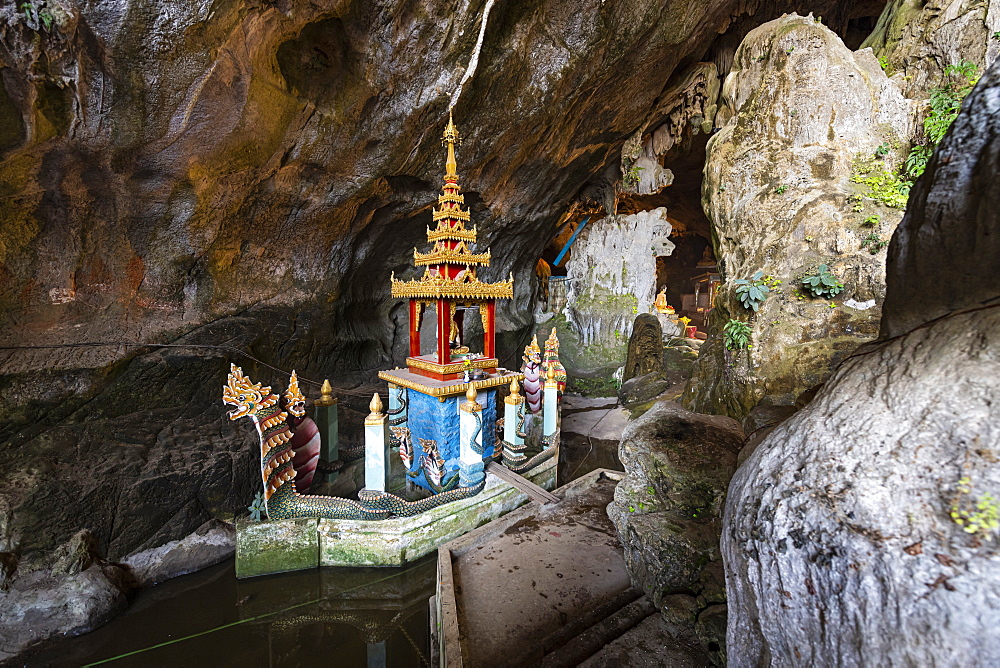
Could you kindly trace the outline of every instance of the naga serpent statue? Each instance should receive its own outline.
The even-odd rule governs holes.
[[[556,329],[554,326],[545,344],[544,360],[543,364],[546,371],[550,368],[554,369],[558,390],[557,398],[561,401],[567,382],[567,373],[563,365],[559,359],[559,342]]]
[[[230,420],[251,417],[260,437],[261,475],[265,508],[269,520],[318,517],[332,519],[381,520],[396,516],[402,517],[416,515],[453,501],[474,496],[485,487],[485,478],[475,486],[455,488],[427,498],[412,502],[387,492],[361,489],[358,501],[337,497],[300,494],[296,489],[296,473],[289,415],[304,417],[304,398],[298,390],[295,376],[286,395],[288,411],[282,410],[279,397],[271,392],[271,388],[251,381],[236,364],[232,364],[227,383],[223,389],[223,403],[236,407],[228,413]]]
[[[541,361],[542,357],[536,335],[525,349],[522,359],[524,363],[521,369],[522,374],[524,375],[523,386],[528,406],[533,415],[539,413],[542,408],[542,395],[543,385]]]

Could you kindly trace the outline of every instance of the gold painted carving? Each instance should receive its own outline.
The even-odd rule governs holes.
[[[394,273],[391,278],[391,296],[395,298],[421,298],[440,299],[444,298],[463,299],[508,299],[513,297],[513,275],[508,280],[495,283],[486,283],[479,280],[472,271],[467,271],[461,278],[449,279],[439,275],[433,276],[426,269],[422,278],[407,281],[395,279]]]
[[[387,417],[386,415],[382,413],[383,405],[379,393],[374,393],[369,407],[371,412],[366,418],[364,422],[365,426],[379,426],[385,424]]]
[[[443,220],[448,220],[471,221],[469,210],[463,210],[460,208],[443,208],[441,209],[432,209],[432,220],[435,222]]]
[[[475,243],[477,236],[477,231],[474,227],[472,230],[466,230],[462,221],[457,221],[455,225],[449,225],[445,222],[439,222],[437,228],[432,230],[428,227],[427,236],[429,242],[445,239],[458,241],[463,240]]]
[[[380,379],[390,382],[402,387],[420,392],[426,395],[436,397],[443,401],[446,397],[465,393],[471,387],[479,390],[507,384],[513,379],[523,380],[523,374],[517,373],[465,383],[461,383],[432,388],[417,382],[395,376],[386,370],[378,373]]]
[[[408,357],[406,361],[408,367],[445,374],[450,373],[460,373],[465,369],[464,362],[444,364],[443,365],[412,357]],[[498,358],[484,358],[470,361],[471,368],[486,369],[498,367]]]
[[[439,196],[439,204],[451,203],[458,204],[464,204],[464,195],[456,192],[446,192]]]
[[[466,392],[466,399],[468,400],[460,405],[460,409],[464,412],[473,413],[482,411],[483,407],[476,401],[478,392],[477,392],[476,388],[470,385]]]
[[[437,264],[489,265],[491,258],[490,251],[478,254],[471,253],[463,242],[456,249],[437,248],[427,253],[421,253],[415,249],[413,254],[415,266],[421,266]]]

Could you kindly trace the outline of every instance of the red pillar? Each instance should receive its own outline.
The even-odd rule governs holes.
[[[420,343],[419,320],[417,313],[417,299],[409,299],[409,322],[410,326],[409,339],[409,357],[416,357],[420,355]]]
[[[450,312],[450,301],[445,299],[437,299],[437,364],[449,364],[451,355],[449,342],[450,336],[450,325],[451,321]]]
[[[495,358],[495,302],[489,301],[479,307],[486,309],[486,325],[484,329],[484,349],[483,353],[486,358]]]

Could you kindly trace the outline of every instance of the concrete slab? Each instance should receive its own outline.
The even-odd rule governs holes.
[[[593,410],[598,409],[609,409],[613,408],[617,405],[618,401],[617,397],[586,397],[578,395],[566,394],[562,397],[561,406],[561,412],[564,417],[569,414],[576,412]]]
[[[561,427],[564,434],[568,432],[619,441],[625,424],[628,420],[629,411],[616,407],[608,408],[604,407],[564,414]]]
[[[542,506],[534,502],[441,547],[438,562],[438,602],[439,648],[442,665],[498,666],[521,665],[537,661],[544,655],[543,640],[575,618],[587,615],[606,601],[622,594],[631,586],[617,534],[605,511],[622,473],[600,469],[554,491],[562,499],[561,503]]]
[[[235,565],[237,578],[244,578],[267,574],[315,568],[319,565],[319,541],[317,531],[317,518],[300,518],[278,521],[258,522],[242,519],[237,521],[237,539]]]

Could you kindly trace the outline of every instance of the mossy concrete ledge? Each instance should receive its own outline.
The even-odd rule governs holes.
[[[319,536],[317,530],[318,518],[299,518],[290,520],[257,522],[249,520],[237,521],[236,578],[244,578],[276,573],[314,568],[319,565]]]
[[[319,519],[319,558],[321,566],[400,566],[432,552],[442,544],[491,521],[525,504],[529,499],[524,493],[491,474],[487,474],[487,483],[483,491],[474,497],[449,503],[417,516],[379,521],[339,520]],[[539,486],[550,490],[556,486],[557,457],[552,457],[526,473],[524,477]]]
[[[237,522],[236,575],[240,578],[327,566],[400,566],[434,551],[442,544],[491,521],[525,504],[529,499],[524,493],[491,474],[487,474],[487,483],[483,491],[474,497],[449,503],[416,516],[378,521],[307,519],[256,522],[243,520]],[[558,453],[523,475],[526,479],[548,490],[555,488]]]

